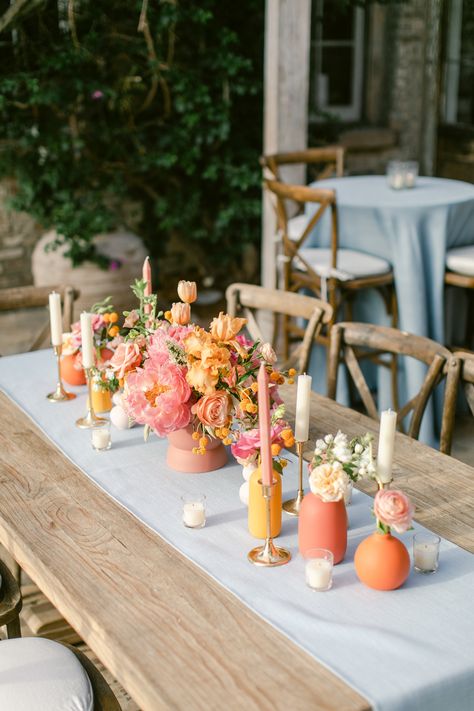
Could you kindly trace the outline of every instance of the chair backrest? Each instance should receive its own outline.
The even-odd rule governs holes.
[[[303,319],[308,321],[301,343],[292,355],[290,360],[295,363],[296,370],[300,373],[306,372],[313,343],[323,324],[329,323],[332,317],[333,310],[329,304],[313,297],[242,283],[233,283],[226,290],[227,307],[228,313],[233,316],[242,313],[247,320],[247,331],[254,340],[264,341],[254,313],[258,309],[290,317]]]
[[[70,331],[73,314],[74,301],[79,297],[80,293],[79,291],[70,286],[43,287],[25,286],[26,287],[9,288],[0,290],[0,312],[21,310],[31,308],[47,307],[49,302],[49,294],[53,291],[59,292],[61,296],[63,315],[63,331],[66,332]],[[41,347],[47,340],[49,328],[49,320],[46,320],[44,325],[27,350],[32,351]]]
[[[20,637],[21,633],[19,620],[19,616],[22,606],[22,600],[19,586],[13,574],[5,563],[0,559],[1,592],[0,597],[0,627],[6,626],[8,638]]]
[[[266,189],[274,195],[274,207],[276,212],[278,229],[281,236],[284,256],[291,270],[291,263],[293,259],[297,258],[304,264],[307,274],[317,281],[319,277],[313,268],[301,255],[299,251],[325,213],[329,208],[331,220],[331,268],[337,269],[338,230],[336,195],[334,190],[286,184],[275,180],[266,179],[265,184]],[[288,230],[289,219],[286,200],[294,201],[302,208],[307,202],[319,205],[312,216],[305,222],[300,235],[296,237],[290,238]]]
[[[347,368],[368,415],[375,419],[379,418],[377,407],[359,363],[361,358],[385,353],[411,357],[427,365],[427,372],[421,387],[417,394],[413,397],[398,410],[397,422],[400,429],[405,418],[412,412],[407,434],[414,438],[418,437],[423,415],[430,396],[444,376],[444,367],[450,356],[450,352],[443,346],[427,338],[407,333],[394,328],[356,322],[335,324],[331,330],[328,357],[328,397],[335,399],[339,364],[343,361]]]
[[[451,452],[458,392],[461,386],[463,388],[466,399],[472,414],[474,416],[474,352],[457,351],[451,355],[445,366],[446,378],[446,384],[443,409],[442,425],[440,443],[440,451],[446,454],[450,454]]]
[[[342,177],[344,170],[344,159],[345,149],[341,146],[334,145],[318,148],[309,148],[304,150],[267,155],[261,156],[260,161],[262,167],[271,173],[268,177],[278,180],[282,179],[280,167],[287,165],[298,165],[313,166],[318,168],[317,173],[310,177],[315,180],[320,180],[333,176]]]

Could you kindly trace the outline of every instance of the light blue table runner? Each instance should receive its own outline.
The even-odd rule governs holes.
[[[250,608],[366,697],[380,711],[467,711],[474,708],[474,607],[471,602],[474,588],[474,556],[447,541],[442,540],[440,572],[433,576],[412,575],[402,589],[385,593],[370,590],[358,582],[353,566],[355,546],[374,529],[370,497],[356,491],[349,510],[350,524],[347,559],[335,568],[333,589],[326,593],[314,593],[304,585],[304,565],[297,553],[297,520],[284,515],[281,544],[290,548],[294,557],[289,565],[271,570],[254,568],[245,558],[256,541],[247,533],[245,508],[238,499],[238,489],[243,480],[240,467],[234,463],[217,472],[199,475],[180,474],[168,469],[165,463],[166,442],[153,436],[144,445],[142,427],[122,432],[112,428],[113,446],[109,452],[96,453],[90,446],[90,432],[75,428],[74,421],[85,412],[85,389],[74,389],[81,395],[70,403],[52,404],[44,398],[55,383],[55,361],[50,350],[0,359],[0,386],[92,481],[235,595]],[[200,530],[185,529],[181,520],[180,495],[200,492],[207,495],[208,518],[206,527]],[[296,468],[293,461],[284,477],[284,495],[293,494],[296,486]],[[411,533],[401,537],[410,548]]]
[[[354,176],[344,178],[323,180],[312,185],[316,187],[335,189],[337,198],[340,247],[353,249],[387,259],[393,266],[399,312],[399,329],[431,338],[441,343],[445,342],[444,276],[446,251],[451,248],[474,243],[474,185],[459,181],[437,178],[420,177],[414,189],[397,191],[389,188],[385,176]],[[365,291],[357,299],[354,319],[389,325],[381,298],[374,292]],[[412,360],[405,359],[400,368],[402,388],[408,395],[405,402],[419,390],[426,371],[425,367]],[[304,246],[330,246],[329,216],[313,231]],[[422,425],[420,440],[432,444],[436,441],[433,410],[430,403]],[[382,409],[390,404],[390,379],[388,375],[379,381]],[[324,359],[315,357],[310,373],[318,377],[324,369]],[[438,396],[436,419],[440,422],[442,405]],[[319,377],[319,390],[326,394],[324,378]],[[306,213],[312,216],[316,206],[307,204]],[[455,320],[459,321],[459,309]]]

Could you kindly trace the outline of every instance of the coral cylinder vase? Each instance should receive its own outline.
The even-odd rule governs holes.
[[[250,534],[256,538],[265,539],[267,533],[266,502],[263,496],[261,479],[262,477],[260,468],[257,468],[250,477],[249,482],[248,513],[248,526]],[[272,495],[270,503],[271,533],[272,537],[278,536],[281,530],[282,520],[282,495],[281,476],[277,471],[273,470],[273,479],[274,485],[272,489]]]
[[[299,515],[298,527],[299,550],[303,556],[309,549],[320,548],[330,550],[334,557],[334,564],[341,562],[345,556],[347,545],[347,514],[344,501],[324,502],[319,496],[309,493],[304,496]]]
[[[205,454],[194,454],[192,450],[196,447],[196,441],[192,439],[193,427],[189,426],[170,433],[167,437],[168,441],[167,458],[167,464],[174,470],[185,473],[201,473],[213,471],[222,467],[227,463],[227,453],[225,448],[220,440],[209,438],[209,442],[206,448]]]
[[[369,587],[378,590],[391,590],[401,587],[408,577],[410,570],[410,559],[407,549],[401,541],[389,534],[383,534],[375,532],[360,543],[356,551],[354,561],[356,572],[360,580]]]
[[[76,386],[85,385],[86,381],[85,373],[82,367],[82,363],[80,359],[80,354],[74,353],[76,354],[65,355],[61,357],[60,369],[62,379],[70,385]]]

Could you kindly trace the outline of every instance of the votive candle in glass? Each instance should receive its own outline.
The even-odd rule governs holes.
[[[436,572],[438,568],[439,555],[440,537],[435,534],[427,533],[418,533],[413,536],[413,552],[414,570],[419,573],[428,574]]]
[[[328,591],[332,586],[333,560],[333,555],[331,551],[320,548],[316,548],[307,550],[304,555],[305,561],[305,577],[306,583],[313,591]]]
[[[111,440],[110,425],[109,421],[102,424],[91,429],[91,437],[92,447],[97,451],[105,451],[111,449]]]
[[[206,496],[201,494],[197,495],[190,494],[192,495],[186,495],[181,497],[183,504],[183,523],[185,527],[199,529],[204,527],[206,523],[206,511],[205,506]]]

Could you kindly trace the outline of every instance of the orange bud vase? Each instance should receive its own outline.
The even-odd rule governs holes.
[[[112,395],[110,391],[102,389],[95,390],[93,386],[92,391],[92,405],[95,413],[102,413],[109,412],[112,408]]]
[[[266,503],[262,491],[261,477],[262,477],[260,468],[257,468],[252,474],[249,480],[248,521],[248,526],[250,534],[254,537],[260,539],[265,539],[267,534],[266,515]],[[282,519],[282,496],[281,475],[275,470],[273,470],[273,477],[274,485],[272,489],[271,506],[271,533],[272,537],[277,537],[281,531]]]
[[[404,544],[392,535],[375,532],[360,543],[356,551],[354,561],[356,573],[361,581],[369,587],[378,590],[391,590],[401,587],[408,577],[410,570],[410,560],[408,552]]]
[[[177,430],[167,435],[168,442],[167,457],[167,464],[174,470],[184,473],[201,473],[213,471],[222,467],[227,463],[227,452],[222,442],[218,439],[209,437],[209,441],[204,454],[199,454],[193,453],[193,449],[196,448],[197,442],[192,438],[193,430],[192,424],[187,427]]]
[[[320,548],[330,550],[334,557],[334,564],[341,562],[345,556],[347,545],[347,515],[344,500],[333,502],[324,502],[319,496],[309,493],[304,496],[299,515],[298,526],[299,552],[304,556],[309,549]]]
[[[85,385],[86,383],[86,379],[84,371],[82,367],[82,362],[80,358],[80,353],[74,353],[76,354],[65,355],[61,357],[60,369],[62,379],[70,385],[76,386]]]

